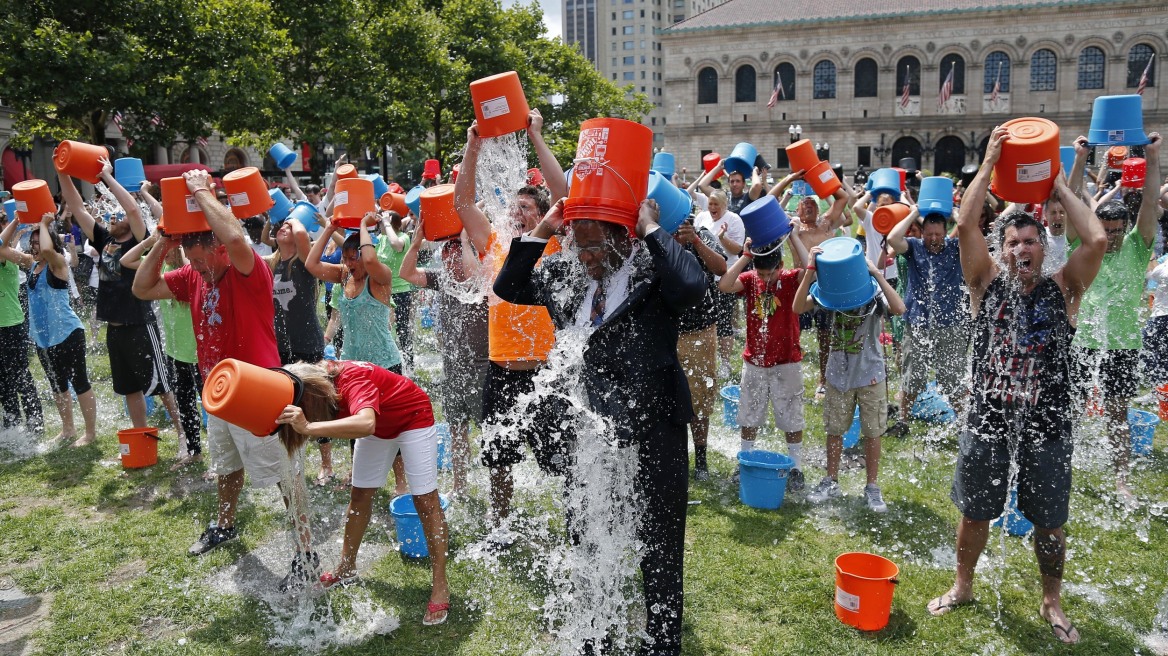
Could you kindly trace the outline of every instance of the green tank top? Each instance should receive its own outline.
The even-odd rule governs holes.
[[[340,314],[344,332],[343,359],[369,362],[385,368],[396,366],[401,363],[401,355],[389,324],[390,308],[372,295],[369,288],[370,281],[367,277],[361,292],[353,299],[347,298],[342,289],[339,293],[334,293],[333,299]]]
[[[379,240],[376,248],[378,259],[392,270],[393,277],[391,290],[392,294],[414,291],[414,286],[400,277],[398,273],[409,243],[400,251],[396,251],[390,243],[389,233],[393,233],[392,228],[386,227],[386,233]],[[409,235],[404,233],[403,237],[408,241]]]
[[[164,352],[176,361],[193,364],[197,362],[197,351],[190,306],[186,303],[171,299],[159,301],[164,333]],[[164,264],[163,271],[168,272],[177,268]]]
[[[19,301],[19,285],[18,266],[14,263],[5,261],[0,263],[0,327],[8,327],[24,323],[24,314]]]

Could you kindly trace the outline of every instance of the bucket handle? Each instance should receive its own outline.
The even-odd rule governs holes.
[[[153,431],[143,431],[142,434],[147,437],[151,438],[157,441],[161,441],[161,437],[159,435],[159,431],[156,427]]]
[[[281,367],[274,367],[268,369],[284,374],[292,381],[294,389],[294,395],[291,405],[299,405],[302,399],[304,388],[303,382],[299,377],[287,370]],[[269,434],[269,436],[274,435],[279,431],[279,425]]]
[[[900,582],[898,577],[892,577],[887,580],[892,584],[895,585],[899,585]]]
[[[598,157],[593,156],[589,157],[575,158],[573,161],[573,168],[577,164],[585,162],[597,164],[600,167],[607,169],[621,181],[627,188],[635,204],[636,202],[636,195],[632,188],[630,183],[617,171],[606,163],[601,161]]]

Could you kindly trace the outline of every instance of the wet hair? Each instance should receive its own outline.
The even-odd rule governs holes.
[[[1128,207],[1124,202],[1117,200],[1111,200],[1098,206],[1095,211],[1096,216],[1102,221],[1122,221],[1128,224],[1132,219],[1132,214]]]
[[[339,401],[339,395],[335,387],[334,380],[340,372],[340,365],[330,362],[323,365],[319,363],[293,362],[283,368],[299,379],[302,384],[302,393],[299,405],[308,422],[328,421],[336,418]],[[278,431],[279,438],[290,457],[312,438],[294,431],[290,425],[280,424]]]
[[[201,246],[205,248],[212,248],[218,245],[218,241],[213,232],[207,231],[183,234],[181,240],[183,248],[188,250],[195,246]]]
[[[766,255],[757,255],[753,257],[753,262],[756,269],[766,269],[768,270],[780,268],[782,264],[782,251],[779,249]]]
[[[546,214],[550,209],[550,199],[548,191],[542,187],[526,184],[518,190],[517,195],[524,195],[530,197],[535,201],[541,217]]]
[[[730,172],[727,176],[727,177],[728,182],[734,175],[737,175],[742,178],[745,183],[745,176],[739,171],[732,171],[734,172]]]
[[[943,213],[933,212],[925,215],[922,221],[922,228],[931,224],[940,224],[944,229],[947,225],[947,217]]]
[[[1047,233],[1041,223],[1030,214],[1022,211],[1013,211],[999,218],[997,230],[997,236],[998,244],[1004,243],[1006,230],[1010,227],[1020,230],[1026,227],[1034,227],[1037,232],[1040,242],[1045,250],[1047,243]]]
[[[342,245],[342,254],[344,251],[353,250],[355,251],[360,249],[360,232],[354,232],[346,236]]]

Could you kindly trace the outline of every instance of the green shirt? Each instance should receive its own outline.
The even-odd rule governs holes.
[[[410,237],[407,232],[399,236],[407,242],[400,251],[395,250],[390,243],[390,238],[397,236],[391,227],[386,226],[384,235],[379,238],[376,248],[378,259],[391,269],[393,277],[391,294],[414,291],[414,286],[400,277],[398,273],[406,251]]]
[[[197,362],[196,339],[194,333],[190,305],[171,299],[159,301],[165,339],[164,352],[176,361],[193,364]],[[177,268],[164,264],[163,271],[167,272]]]
[[[1139,350],[1142,345],[1139,317],[1139,311],[1142,306],[1146,270],[1152,254],[1151,246],[1146,244],[1135,227],[1125,237],[1121,247],[1117,252],[1104,254],[1101,269],[1081,301],[1076,334],[1073,343],[1077,347],[1100,350]]]
[[[8,327],[24,323],[24,314],[19,301],[19,287],[18,266],[14,263],[5,261],[0,263],[0,327]]]

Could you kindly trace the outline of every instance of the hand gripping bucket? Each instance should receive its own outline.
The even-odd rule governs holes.
[[[1143,145],[1149,143],[1143,127],[1142,104],[1142,96],[1134,94],[1114,96],[1099,96],[1094,100],[1090,126],[1087,136],[1089,144],[1110,146],[1115,145]]]
[[[373,183],[373,190],[374,198],[380,208],[382,207],[381,200],[389,191],[388,185],[380,174],[369,174],[359,176]]]
[[[708,173],[716,168],[721,161],[721,155],[715,152],[712,152],[702,157],[703,172]]]
[[[791,223],[789,218],[773,195],[768,194],[748,205],[739,213],[746,232],[752,242],[752,253],[766,252],[761,249],[788,237],[791,233]]]
[[[870,190],[872,198],[876,198],[883,193],[887,193],[891,195],[894,200],[900,200],[901,194],[901,180],[900,175],[895,169],[889,168],[876,169],[869,177],[868,188]]]
[[[345,179],[354,179],[359,177],[359,175],[355,165],[351,164],[344,164],[336,168],[334,174],[338,181]]]
[[[768,510],[778,509],[782,504],[785,495],[787,476],[794,465],[794,461],[786,455],[762,450],[740,451],[737,458],[740,470],[740,500],[743,504],[753,508]]]
[[[384,194],[379,198],[379,207],[383,210],[395,212],[403,217],[408,216],[410,209],[407,204],[405,195],[391,191]]]
[[[744,178],[749,180],[753,173],[754,163],[758,155],[757,150],[753,145],[747,142],[740,142],[734,148],[730,156],[725,159],[724,168],[727,175],[734,173],[742,174]]]
[[[117,159],[113,162],[114,170],[114,176],[118,183],[125,189],[130,192],[136,192],[140,191],[142,182],[146,180],[142,160],[138,158],[125,157]]]
[[[1128,420],[1131,443],[1132,454],[1143,456],[1151,455],[1153,448],[1154,435],[1156,427],[1160,422],[1159,418],[1153,413],[1135,409],[1128,409]]]
[[[432,179],[437,179],[440,175],[440,167],[438,159],[428,159],[425,160],[422,178],[423,180]]]
[[[858,241],[849,237],[836,237],[824,241],[821,245],[823,252],[816,257],[817,281],[812,284],[810,294],[820,305],[829,310],[843,311],[862,307],[875,297],[879,289],[878,285],[869,272],[862,248]]]
[[[203,386],[202,397],[203,407],[208,413],[234,425],[241,427],[259,437],[271,435],[277,430],[276,420],[287,405],[299,403],[302,385],[296,377],[282,369],[269,369],[231,358],[227,358],[218,363],[210,372]]]
[[[739,427],[737,419],[739,407],[740,393],[740,387],[737,385],[727,385],[720,390],[720,395],[723,401],[723,425],[733,430],[737,430]]]
[[[894,227],[910,215],[912,210],[910,206],[903,203],[897,202],[876,208],[872,214],[872,225],[874,230],[882,235],[888,235]],[[951,197],[950,198],[950,204],[952,204]]]
[[[1121,182],[1121,186],[1125,188],[1134,189],[1140,188],[1144,185],[1146,174],[1146,160],[1143,158],[1129,158],[1124,160],[1123,165]]]
[[[952,214],[954,202],[953,201],[954,185],[952,179],[942,176],[930,176],[922,180],[918,196],[918,208],[922,217],[932,214],[941,214],[947,217]]]
[[[160,183],[166,234],[175,235],[209,231],[210,229],[203,212],[188,188],[185,179],[181,177],[163,178]]]
[[[15,200],[15,212],[20,223],[29,224],[39,223],[45,214],[55,214],[57,209],[51,192],[46,181],[37,179],[33,179],[16,183],[12,188],[13,199]]]
[[[510,71],[477,80],[468,85],[477,122],[477,130],[480,137],[486,138],[495,137],[526,129],[530,110],[518,74],[514,71]]]
[[[423,217],[422,225],[425,239],[432,242],[455,238],[459,236],[463,228],[461,220],[455,208],[454,199],[454,185],[447,184],[433,186],[422,191],[419,198]]]
[[[1018,203],[1044,203],[1052,191],[1060,163],[1059,142],[1059,128],[1052,122],[1042,118],[1024,117],[1005,122],[1002,127],[1008,130],[1009,136],[1002,144],[1000,158],[994,167],[993,190],[996,195],[1005,200]]]
[[[659,209],[659,225],[670,234],[674,234],[681,224],[689,214],[692,207],[692,203],[688,193],[674,185],[667,177],[656,171],[651,171],[650,176],[647,196],[657,202]]]
[[[279,188],[271,188],[268,193],[274,203],[269,212],[269,219],[273,226],[281,223],[286,220],[294,205]]]
[[[652,170],[658,172],[672,183],[672,177],[676,171],[675,158],[672,153],[664,152],[659,152],[654,155],[652,162]]]
[[[1008,535],[1016,537],[1022,537],[1030,533],[1033,528],[1033,523],[1024,516],[1018,508],[1017,499],[1018,495],[1016,487],[1010,490],[1008,501],[1008,506],[999,517],[992,522],[992,526],[1004,526]]]
[[[233,214],[240,219],[245,219],[259,215],[273,207],[275,202],[269,194],[268,186],[257,167],[244,167],[230,172],[223,176],[222,180]]]
[[[888,625],[895,587],[898,583],[899,568],[894,562],[877,555],[859,552],[840,554],[835,560],[836,584],[834,607],[836,616],[844,623],[864,631],[879,631]]]
[[[269,154],[278,169],[286,170],[294,164],[297,156],[296,153],[281,142],[277,142],[270,147]]]
[[[109,150],[102,146],[67,140],[61,142],[54,151],[53,159],[56,170],[69,176],[81,179],[95,185],[99,181],[103,166],[100,159],[109,157]]]
[[[128,469],[148,467],[156,464],[158,459],[159,430],[155,427],[143,427],[118,430],[117,435],[120,446],[120,456],[123,467]]]
[[[620,224],[632,229],[636,224],[640,204],[644,199],[648,184],[652,153],[652,132],[648,127],[628,120],[613,118],[599,118],[584,121],[581,125],[577,150],[572,171],[573,179],[563,213],[565,221],[591,219]]]
[[[402,555],[413,558],[423,558],[429,556],[428,547],[420,518],[416,508],[413,495],[402,495],[392,499],[390,505],[390,511],[394,521],[397,540],[401,544],[400,551]],[[449,506],[449,499],[443,495],[439,495],[440,506],[444,513]]]
[[[421,194],[426,188],[419,185],[409,190],[405,195],[405,202],[409,210],[416,216],[420,216],[420,208],[421,210],[420,197]]]
[[[359,227],[362,220],[367,213],[375,211],[374,194],[373,184],[370,180],[355,177],[338,180],[335,189],[333,222],[340,227],[355,229]]]
[[[299,201],[292,206],[288,214],[287,219],[295,219],[302,224],[309,233],[315,232],[320,227],[316,217],[318,212],[317,207],[306,201]]]

